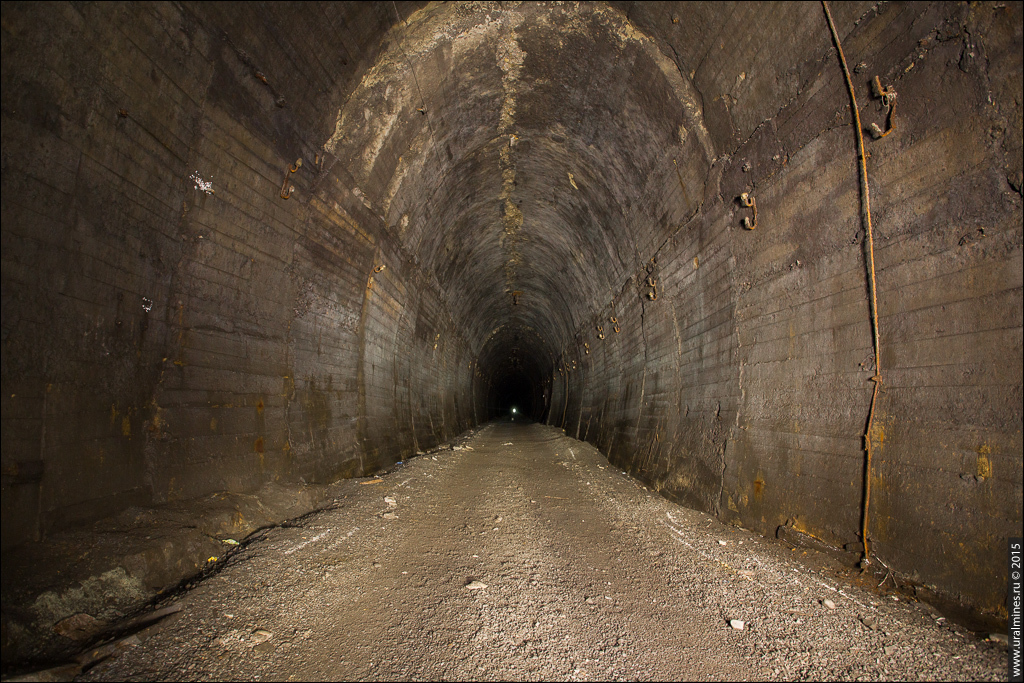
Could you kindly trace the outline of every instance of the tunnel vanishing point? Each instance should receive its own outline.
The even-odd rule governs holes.
[[[127,509],[258,490],[269,483],[314,484],[374,473],[511,410],[563,429],[673,501],[771,536],[789,527],[984,612],[1006,615],[1006,538],[1020,534],[1022,512],[1022,3],[831,3],[182,3],[3,3],[2,10],[2,533],[4,555]]]

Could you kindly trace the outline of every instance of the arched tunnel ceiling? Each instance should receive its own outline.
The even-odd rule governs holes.
[[[382,213],[405,248],[446,292],[454,318],[483,362],[506,357],[516,334],[531,330],[533,343],[522,348],[554,362],[583,322],[607,314],[607,305],[674,230],[696,211],[713,155],[695,91],[673,63],[618,10],[605,5],[451,4],[425,6],[391,29],[385,49],[340,110],[335,132],[325,147],[354,175],[362,201]]]

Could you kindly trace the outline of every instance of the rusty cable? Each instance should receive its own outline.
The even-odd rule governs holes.
[[[842,48],[840,39],[826,0],[822,0],[823,9],[835,44],[850,96],[858,144],[860,173],[863,189],[863,203],[867,247],[867,270],[870,295],[870,310],[875,361],[875,374],[869,379],[874,383],[864,437],[865,460],[863,490],[862,525],[861,533],[863,548],[862,568],[870,564],[870,549],[868,535],[871,482],[872,443],[871,436],[878,394],[882,379],[880,356],[880,343],[877,304],[876,277],[874,261],[873,234],[870,207],[870,196],[864,144],[854,87]]]

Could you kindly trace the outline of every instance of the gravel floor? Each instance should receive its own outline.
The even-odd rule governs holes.
[[[489,424],[456,447],[414,459],[377,480],[348,481],[335,509],[315,514],[290,527],[271,529],[237,550],[218,572],[178,598],[183,610],[130,640],[120,653],[75,680],[344,679],[684,680],[688,679],[995,680],[1006,678],[1005,650],[943,620],[926,606],[886,598],[837,581],[797,561],[785,546],[669,502],[612,467],[600,453],[548,426]]]

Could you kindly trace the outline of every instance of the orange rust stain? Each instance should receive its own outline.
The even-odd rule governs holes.
[[[254,452],[262,454],[264,451],[264,441],[263,437],[258,437],[254,443]]]
[[[987,445],[982,445],[977,450],[978,455],[977,462],[977,469],[976,474],[981,477],[988,478],[992,477],[993,472],[992,463],[989,457],[992,451],[991,447]]]
[[[886,436],[886,431],[885,426],[879,418],[874,424],[870,436],[871,440],[880,449],[884,447]]]
[[[260,399],[256,405],[257,412],[261,414],[263,413],[264,409],[264,403],[262,399]]]
[[[760,476],[753,482],[755,498],[760,499],[763,491],[764,481]]]
[[[152,418],[149,422],[147,428],[151,432],[158,432],[165,424],[162,415],[163,409],[159,406],[154,398],[151,402],[153,410],[153,414]]]

